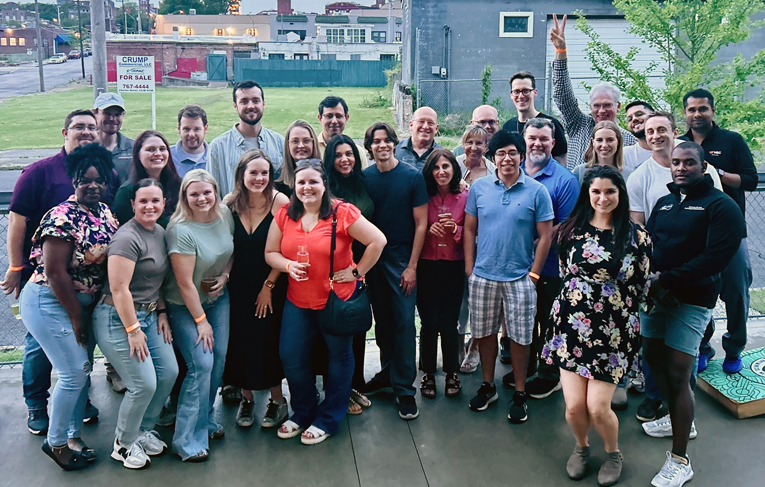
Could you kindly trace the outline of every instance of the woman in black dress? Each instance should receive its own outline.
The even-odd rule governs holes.
[[[223,379],[225,384],[241,389],[242,397],[237,415],[237,424],[241,427],[253,426],[255,414],[252,391],[270,389],[271,397],[260,426],[267,428],[278,426],[288,417],[286,398],[282,396],[281,385],[284,374],[279,356],[280,327],[286,296],[286,278],[280,278],[280,270],[272,269],[265,261],[265,244],[273,216],[278,209],[289,202],[287,196],[275,190],[273,166],[267,154],[260,150],[249,150],[242,155],[235,170],[235,186],[233,192],[226,197],[225,202],[233,213],[235,223],[234,238],[234,253],[235,265],[232,269],[228,286],[230,297],[230,330],[229,345]]]
[[[590,449],[587,435],[591,423],[603,439],[607,456],[598,475],[599,485],[612,485],[618,482],[622,467],[622,457],[618,445],[618,419],[611,409],[611,400],[618,383],[628,372],[638,353],[640,344],[639,309],[647,294],[651,245],[648,233],[629,219],[629,205],[625,181],[615,168],[608,166],[595,166],[586,172],[579,197],[569,217],[560,227],[558,236],[562,289],[552,308],[553,325],[541,357],[549,364],[557,364],[561,370],[561,380],[566,406],[566,419],[573,431],[577,445],[567,464],[567,474],[576,481],[586,475]]]
[[[374,212],[374,204],[367,192],[358,147],[348,135],[338,134],[331,138],[326,147],[323,164],[327,177],[330,191],[336,197],[354,205],[361,211],[362,215],[369,220]],[[354,364],[354,372],[352,382],[352,389],[348,410],[348,414],[361,414],[363,409],[371,406],[371,401],[358,391],[365,385],[364,372],[366,338],[365,334],[354,336],[353,342]],[[364,253],[366,247],[355,239],[352,248],[354,262],[359,262]]]

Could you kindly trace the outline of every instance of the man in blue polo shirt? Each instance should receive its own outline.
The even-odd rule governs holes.
[[[526,376],[533,335],[537,299],[535,285],[539,279],[551,244],[554,211],[550,195],[543,185],[525,174],[520,165],[526,150],[524,141],[520,134],[501,130],[493,137],[489,145],[488,153],[497,167],[496,173],[479,179],[471,186],[467,204],[463,237],[466,271],[468,278],[471,329],[480,353],[483,383],[469,405],[472,411],[485,411],[498,397],[494,380],[495,363],[498,350],[497,335],[502,327],[506,337],[511,339],[512,365],[520,377]],[[518,381],[508,417],[512,423],[522,423],[528,419],[524,381]]]
[[[173,162],[180,177],[184,177],[186,173],[193,169],[207,169],[208,155],[208,144],[204,141],[208,128],[206,112],[200,107],[196,105],[186,105],[178,112],[178,130],[180,139],[170,150]]]
[[[551,120],[544,118],[531,118],[525,123],[523,134],[526,147],[526,158],[520,165],[527,175],[544,185],[551,198],[554,212],[553,235],[559,225],[567,218],[573,209],[580,191],[579,183],[575,176],[551,156],[556,140],[556,128]],[[547,331],[551,325],[550,313],[553,302],[557,297],[561,286],[557,250],[553,244],[548,254],[537,283],[537,306],[534,340],[527,377],[532,376],[537,369],[538,358],[544,344]],[[544,361],[539,361],[537,377],[526,385],[526,391],[531,398],[540,399],[547,397],[560,389],[560,369],[556,366],[547,365]],[[509,372],[503,379],[503,383],[511,387],[515,387],[515,373]],[[503,338],[506,347],[508,338]]]
[[[439,127],[437,119],[437,114],[431,107],[422,107],[415,111],[409,124],[411,136],[400,141],[395,148],[395,157],[398,161],[403,162],[421,171],[428,157],[434,149],[442,147],[434,141]]]

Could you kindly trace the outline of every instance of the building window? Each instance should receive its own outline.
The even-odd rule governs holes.
[[[381,54],[380,57],[380,61],[396,61],[396,55],[394,54]]]
[[[214,29],[214,35],[217,36],[223,36],[224,34],[224,29],[220,28],[216,28],[218,29]]]
[[[268,55],[268,59],[275,60],[283,60],[285,59],[285,55],[282,53],[278,54],[274,53]]]
[[[321,54],[321,59],[324,60],[336,60],[336,54]]]
[[[402,33],[400,32],[396,32],[395,35],[395,42],[402,42]]]
[[[366,33],[365,29],[347,29],[350,43],[366,43],[365,35]]]
[[[309,54],[305,53],[296,53],[295,55],[294,53],[293,59],[298,60],[309,60]]]
[[[533,12],[500,12],[499,21],[499,37],[533,37]]]
[[[253,28],[249,28],[246,30],[246,34],[254,37],[258,35],[258,33],[257,29]]]
[[[287,30],[280,30],[282,29],[278,30],[278,35],[286,35],[291,32],[296,34],[300,36],[300,41],[305,40],[307,32],[306,30],[297,30],[293,29]]]
[[[4,38],[0,38],[0,46],[7,46],[7,38],[3,37]]]
[[[24,46],[26,45],[25,41],[27,40],[24,38],[19,38],[19,46]]]
[[[17,44],[17,39],[15,37],[11,37],[10,40],[10,46],[16,46]]]
[[[330,28],[326,29],[327,43],[345,43],[345,29]]]
[[[385,43],[386,41],[386,32],[384,31],[372,31],[371,35],[373,43],[374,42],[381,43]]]
[[[192,28],[186,28],[184,32],[186,36],[187,35],[192,35]]]

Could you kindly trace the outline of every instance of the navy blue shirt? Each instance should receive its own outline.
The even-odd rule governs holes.
[[[368,193],[374,204],[374,211],[371,222],[379,228],[387,238],[387,244],[382,252],[381,260],[391,261],[406,264],[410,259],[416,230],[413,209],[428,204],[429,198],[422,173],[406,163],[399,162],[391,171],[381,172],[375,164],[364,170]]]
[[[580,192],[579,182],[573,174],[551,157],[543,169],[531,177],[543,185],[547,190],[551,198],[555,215],[553,225],[561,224],[569,216],[574,207]],[[551,277],[559,277],[560,271],[557,250],[557,246],[553,244],[549,252],[541,273],[542,276]],[[520,165],[525,172],[525,160]]]

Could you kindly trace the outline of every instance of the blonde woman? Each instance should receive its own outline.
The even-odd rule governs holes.
[[[296,163],[301,160],[308,159],[322,159],[316,134],[310,123],[304,120],[296,120],[288,127],[285,138],[284,157],[283,163],[280,174],[277,174],[276,185],[276,189],[290,197],[294,188]]]
[[[222,425],[216,423],[213,413],[213,405],[224,368],[229,332],[229,300],[226,285],[232,265],[234,220],[229,209],[220,202],[217,182],[206,170],[196,169],[187,173],[182,182],[178,206],[167,229],[166,240],[173,272],[165,290],[165,296],[173,337],[188,367],[178,404],[173,449],[184,461],[199,462],[207,460],[209,453],[208,439],[222,438],[224,434]]]
[[[489,133],[479,125],[468,125],[462,137],[461,143],[466,153],[457,157],[457,161],[460,167],[463,176],[463,180],[469,185],[479,178],[494,173],[496,169],[495,165],[485,157],[490,137]]]
[[[583,183],[585,172],[590,168],[596,166],[611,166],[619,171],[626,182],[629,175],[632,171],[625,168],[623,158],[623,138],[619,127],[613,121],[602,121],[597,123],[593,130],[591,139],[584,155],[585,164],[576,167],[572,172],[578,178],[580,185]]]

